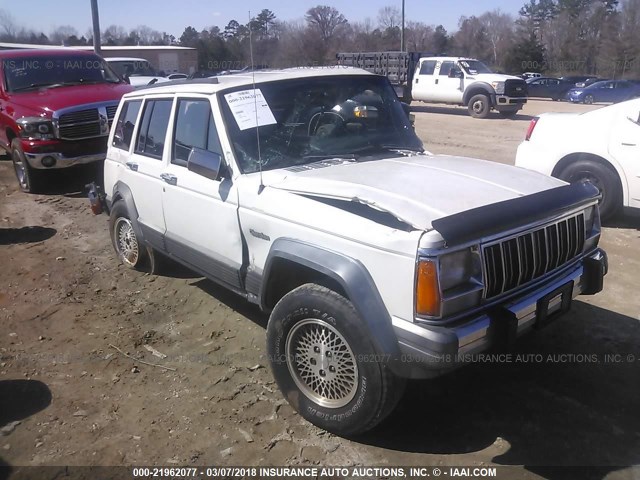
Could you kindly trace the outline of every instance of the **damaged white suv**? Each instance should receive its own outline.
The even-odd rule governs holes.
[[[161,256],[168,256],[237,293],[270,314],[267,330],[268,357],[274,377],[287,400],[303,417],[322,428],[341,434],[354,434],[372,428],[392,410],[402,394],[403,379],[432,376],[452,370],[471,354],[493,348],[509,348],[518,336],[567,312],[575,295],[600,292],[607,268],[606,255],[599,247],[598,189],[587,183],[571,185],[544,175],[491,162],[426,154],[387,78],[352,69],[298,69],[166,84],[133,92],[122,98],[111,134],[105,168],[105,191],[112,242],[121,261],[131,267],[156,267]]]

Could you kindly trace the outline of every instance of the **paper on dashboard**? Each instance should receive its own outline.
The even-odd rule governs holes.
[[[269,106],[260,89],[258,88],[225,94],[225,98],[234,117],[241,131],[259,126],[269,125],[277,123],[275,118]]]

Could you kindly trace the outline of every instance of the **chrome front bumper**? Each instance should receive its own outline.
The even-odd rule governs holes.
[[[106,153],[102,153],[78,156],[76,157],[66,157],[61,153],[57,152],[45,153],[31,153],[25,152],[26,159],[31,167],[35,169],[56,169],[67,168],[76,165],[86,164],[104,160],[106,157]],[[48,167],[43,164],[43,160],[47,157],[52,157],[55,161],[54,165]]]
[[[454,326],[436,326],[407,321],[394,317],[392,322],[400,347],[403,376],[414,378],[426,378],[440,375],[473,360],[473,355],[490,349],[503,350],[512,347],[517,338],[533,329],[542,327],[569,309],[573,299],[581,294],[595,294],[602,289],[603,278],[608,269],[607,255],[603,250],[598,249],[582,261],[532,291],[491,307],[472,318]]]

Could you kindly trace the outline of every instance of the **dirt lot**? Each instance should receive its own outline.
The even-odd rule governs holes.
[[[0,465],[298,465],[513,465],[512,478],[561,478],[538,467],[545,465],[592,465],[597,478],[631,478],[631,470],[620,466],[640,464],[640,299],[637,287],[640,268],[640,220],[626,219],[605,228],[602,243],[610,255],[610,271],[603,294],[576,300],[572,314],[519,344],[520,360],[496,364],[476,364],[439,380],[411,383],[396,413],[377,430],[359,438],[345,439],[330,435],[304,422],[284,401],[275,386],[265,358],[265,316],[210,282],[176,268],[169,275],[156,277],[129,270],[117,263],[109,243],[105,216],[93,217],[79,188],[84,179],[59,178],[51,194],[35,196],[18,193],[10,161],[0,161],[0,428]],[[429,150],[513,163],[516,147],[524,136],[530,115],[549,110],[583,110],[587,107],[539,101],[530,103],[517,119],[474,120],[461,109],[415,105],[417,130]],[[156,357],[149,349],[163,353],[167,358]],[[142,361],[172,368],[150,367]],[[134,357],[128,359],[113,347]]]

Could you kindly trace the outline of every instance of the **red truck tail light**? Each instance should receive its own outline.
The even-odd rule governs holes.
[[[539,119],[539,117],[534,117],[531,121],[528,128],[525,138],[525,141],[529,141],[531,137]]]

